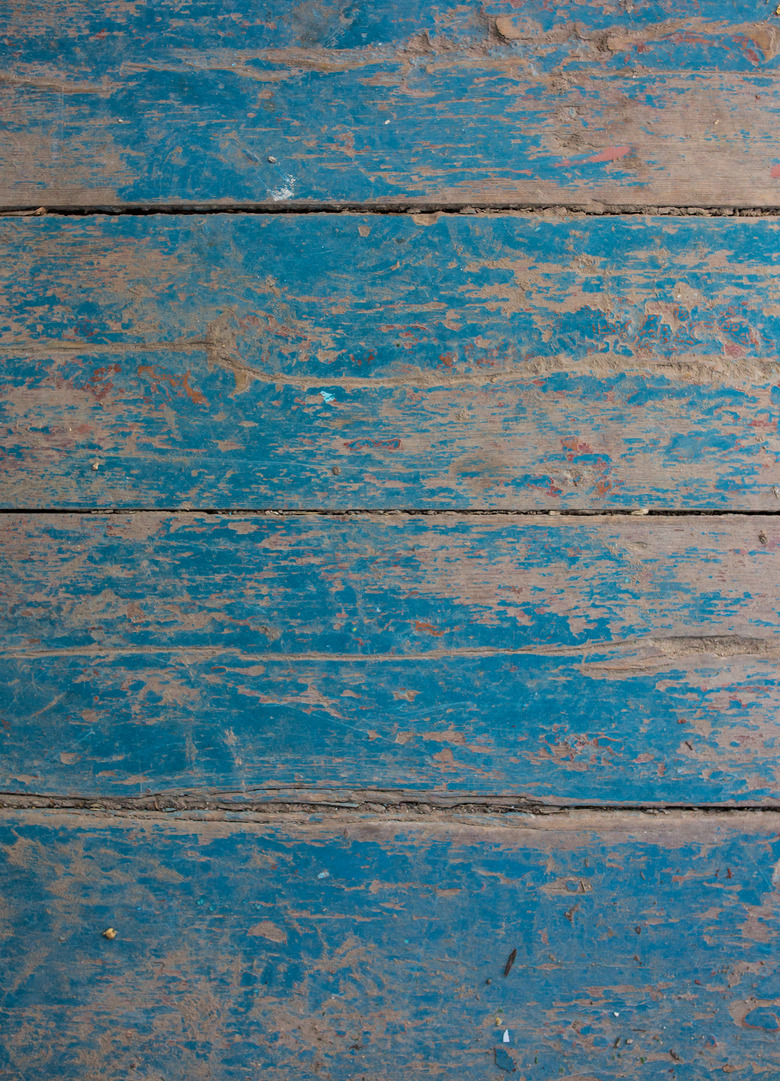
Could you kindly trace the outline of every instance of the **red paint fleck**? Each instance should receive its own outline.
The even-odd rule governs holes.
[[[562,489],[557,486],[554,480],[548,477],[542,477],[531,479],[526,482],[526,487],[543,490],[547,494],[555,497],[562,495]]]
[[[158,370],[155,366],[147,365],[138,365],[138,374],[149,379],[156,392],[162,385],[167,384],[168,389],[179,396],[185,395],[194,404],[201,405],[206,404],[206,399],[202,393],[190,385],[189,380],[191,372],[187,372],[182,376],[177,376]]]
[[[113,386],[110,376],[117,374],[121,371],[121,365],[114,363],[96,369],[84,385],[84,389],[90,389],[99,400],[104,397],[112,390]]]
[[[444,367],[449,369],[453,369],[454,359],[454,355],[451,353],[446,353],[439,356],[440,367]]]
[[[780,179],[780,163],[773,166],[770,170],[770,176],[775,179]]]
[[[632,147],[627,146],[620,146],[610,147],[581,159],[575,160],[568,158],[562,160],[556,164],[556,167],[566,168],[575,165],[610,162],[623,157],[630,153]]]
[[[440,637],[444,634],[443,630],[437,628],[428,621],[415,620],[414,625],[416,630],[421,633],[426,633],[436,637]]]
[[[356,358],[354,354],[350,354],[350,362],[357,367],[361,367],[363,363],[370,364],[376,359],[376,352],[369,352],[365,358]]]
[[[595,163],[608,162],[616,160],[625,156],[630,153],[631,146],[620,146],[608,148],[594,155],[585,160]]]

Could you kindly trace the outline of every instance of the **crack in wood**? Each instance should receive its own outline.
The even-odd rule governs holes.
[[[573,645],[509,647],[459,647],[400,653],[392,652],[373,653],[306,651],[295,653],[267,651],[245,651],[232,646],[178,646],[174,645],[106,646],[95,644],[54,649],[24,647],[0,649],[0,657],[33,660],[64,657],[116,658],[134,656],[160,656],[183,655],[190,659],[204,660],[234,656],[243,662],[289,664],[315,662],[359,664],[406,663],[416,664],[443,659],[530,656],[573,659],[587,664],[590,657],[611,654],[630,654],[623,664],[618,660],[596,662],[593,667],[615,670],[651,667],[657,669],[691,654],[704,654],[717,657],[756,656],[768,658],[780,658],[780,637],[763,638],[735,635],[710,635],[706,636],[676,636],[637,638],[620,641],[604,640]]]
[[[255,508],[233,507],[228,508],[198,507],[189,505],[178,507],[113,507],[109,506],[85,507],[0,507],[0,516],[115,515],[157,515],[242,517],[249,516],[260,518],[302,517],[339,518],[421,517],[442,518],[447,516],[521,518],[534,517],[563,519],[572,518],[605,518],[647,516],[658,518],[710,517],[714,518],[779,517],[780,510],[765,509],[703,508],[651,508],[621,507],[596,509],[569,509],[562,511],[556,509],[482,508],[397,508],[387,509],[357,508],[341,509],[319,508]]]
[[[336,388],[343,391],[376,390],[402,388],[413,390],[433,390],[457,387],[496,387],[506,384],[527,384],[541,377],[560,375],[587,376],[593,369],[587,358],[580,360],[561,357],[540,358],[522,367],[494,369],[488,373],[478,372],[453,374],[436,371],[422,371],[394,376],[297,375],[281,371],[268,371],[238,359],[235,349],[229,351],[221,348],[218,360],[213,355],[218,346],[208,338],[145,342],[141,341],[93,342],[68,339],[0,342],[0,358],[50,359],[59,356],[89,357],[147,355],[151,353],[185,354],[206,353],[213,365],[227,368],[235,373],[245,388],[252,381],[276,387],[293,387],[304,391],[325,388]],[[660,360],[654,364],[655,371],[662,373],[672,368],[678,375],[686,371],[694,378],[704,376],[721,362],[718,356],[697,355],[691,357]],[[601,353],[599,358],[601,366],[620,374],[646,374],[646,367],[618,354]],[[777,379],[780,359],[764,358],[753,361],[753,376],[763,379]]]
[[[24,217],[51,215],[60,217],[248,214],[261,215],[309,215],[336,214],[401,216],[412,214],[506,216],[515,215],[564,217],[706,217],[729,218],[780,218],[780,206],[728,205],[695,206],[650,204],[585,202],[505,204],[449,201],[444,203],[422,199],[402,203],[319,201],[225,201],[150,203],[45,204],[20,208],[10,205],[0,206],[0,217]]]
[[[0,810],[36,810],[93,812],[132,816],[143,813],[166,815],[185,812],[218,814],[233,819],[242,819],[257,814],[269,816],[333,813],[346,813],[354,816],[414,820],[436,816],[443,820],[465,815],[506,816],[520,815],[533,818],[571,817],[581,814],[633,814],[655,819],[672,814],[677,817],[720,816],[731,821],[769,815],[776,817],[780,811],[780,800],[762,803],[727,803],[570,801],[558,798],[543,801],[524,796],[455,792],[447,794],[401,790],[347,789],[323,790],[287,787],[282,793],[271,789],[263,793],[227,790],[221,791],[157,793],[134,797],[51,795],[10,792],[0,792]]]

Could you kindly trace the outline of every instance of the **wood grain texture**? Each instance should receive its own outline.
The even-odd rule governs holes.
[[[11,221],[2,224],[0,424],[5,428],[0,474],[0,499],[5,507],[493,508],[618,507],[777,509],[780,486],[777,397],[780,303],[777,221],[427,216],[314,215],[262,218],[246,215]]]
[[[551,519],[498,516],[89,515],[3,516],[0,696],[1,790],[100,797],[213,791],[235,800],[266,798],[284,788],[370,788],[528,797],[552,803],[775,802],[780,794],[777,766],[779,525],[776,517]]]
[[[129,4],[106,7],[62,1],[19,5],[4,25],[0,106],[7,123],[0,159],[0,206],[21,206],[214,200],[275,202],[348,201],[519,204],[620,202],[641,205],[777,205],[780,180],[775,136],[778,120],[778,21],[764,2],[635,5],[487,2],[300,4],[262,3]]]
[[[0,918],[4,981],[0,1068],[3,1081],[124,1081],[129,1077],[224,1081],[248,1078],[322,1077],[331,1081],[393,1081],[405,1077],[521,1078],[655,1081],[662,1077],[701,1081],[720,1075],[769,1076],[779,1068],[780,991],[777,968],[779,817],[597,815],[403,822],[360,819],[213,821],[4,812],[0,824],[4,903]],[[511,951],[517,956],[508,976],[503,975]],[[117,930],[112,942],[101,936],[108,926]]]

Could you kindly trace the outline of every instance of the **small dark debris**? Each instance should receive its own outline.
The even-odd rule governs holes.
[[[503,975],[507,978],[515,962],[517,954],[517,950],[513,949],[509,955],[509,956],[504,967]]]

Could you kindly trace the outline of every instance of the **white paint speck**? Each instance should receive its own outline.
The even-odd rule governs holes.
[[[319,873],[318,872],[317,878],[321,880],[329,877],[329,872],[327,871],[323,871]]]
[[[272,201],[282,201],[290,199],[294,196],[296,180],[294,176],[288,174],[284,176],[284,181],[283,185],[271,191],[270,194]]]
[[[503,1037],[503,1043],[507,1044],[510,1043],[510,1035],[508,1030],[504,1030]]]
[[[335,400],[335,396],[331,393],[324,390],[323,389],[320,393],[325,402],[329,403]]]

